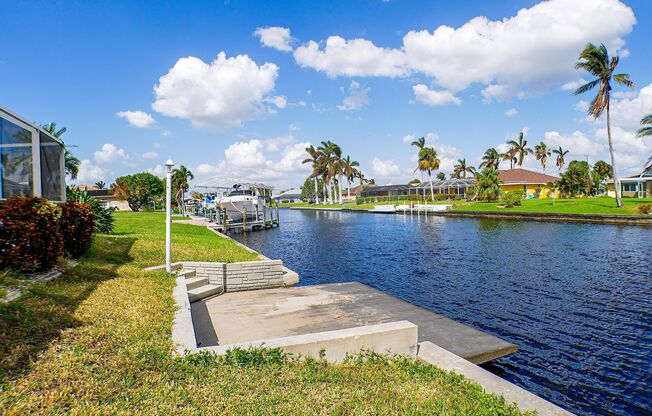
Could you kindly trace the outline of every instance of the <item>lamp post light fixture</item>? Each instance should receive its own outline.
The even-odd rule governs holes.
[[[173,161],[169,158],[166,162],[165,165],[167,169],[166,172],[166,249],[165,247],[166,255],[166,273],[172,273],[171,260],[171,210],[172,208],[171,203],[172,173],[172,169],[174,165]]]

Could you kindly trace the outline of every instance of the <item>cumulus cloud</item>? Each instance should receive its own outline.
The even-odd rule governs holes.
[[[405,55],[401,50],[378,47],[368,40],[364,39],[357,39],[347,40],[339,36],[329,36],[322,48],[318,42],[312,40],[294,50],[295,61],[303,67],[308,67],[326,73],[329,77],[346,76],[373,76],[396,77],[408,75],[409,71],[405,66]]]
[[[475,17],[458,28],[442,25],[432,31],[427,30],[411,31],[404,36],[402,48],[382,48],[365,39],[347,40],[338,36],[329,36],[323,46],[312,40],[294,50],[294,58],[299,65],[324,72],[329,76],[373,76],[398,77],[419,73],[430,77],[434,84],[454,94],[476,83],[485,86],[482,93],[486,101],[501,100],[517,97],[522,98],[559,88],[571,89],[577,81],[577,74],[573,67],[582,48],[589,42],[605,44],[613,54],[626,54],[623,37],[631,31],[636,20],[632,9],[618,0],[550,0],[519,10],[515,15],[499,20],[491,20],[485,17]]]
[[[276,49],[280,51],[287,52],[292,51],[291,43],[292,39],[289,28],[281,27],[266,27],[262,28],[257,28],[253,35],[260,37],[260,43],[264,46]]]
[[[587,83],[586,79],[580,78],[575,80],[564,83],[561,87],[561,90],[566,91],[574,91],[581,86]]]
[[[155,111],[168,116],[191,120],[193,125],[220,128],[228,128],[241,126],[243,122],[258,118],[266,112],[263,103],[267,95],[273,91],[279,68],[273,63],[258,64],[246,55],[227,58],[225,52],[220,52],[214,61],[207,63],[196,57],[186,57],[178,60],[168,73],[159,78],[159,83],[153,88],[156,99],[152,106]]]
[[[282,109],[286,108],[287,104],[288,106],[287,100],[285,96],[272,96],[274,97],[269,97],[265,99],[265,101],[274,104],[277,108]]]
[[[107,143],[102,146],[102,148],[94,153],[94,158],[96,163],[101,164],[106,164],[116,162],[127,162],[129,158],[124,149],[118,148],[115,144]]]
[[[375,156],[372,162],[372,171],[373,175],[384,178],[397,176],[401,174],[401,170],[397,164],[392,160],[382,160]]]
[[[438,91],[429,89],[427,85],[421,84],[413,85],[413,91],[417,101],[429,106],[438,106],[452,104],[460,105],[461,100],[448,90],[442,90]]]
[[[121,111],[116,113],[116,117],[125,118],[131,126],[139,128],[145,128],[153,126],[156,122],[154,118],[149,114],[145,112],[141,111]]]
[[[597,156],[606,150],[605,149],[604,145],[592,141],[583,133],[579,131],[576,131],[571,134],[564,134],[554,131],[550,131],[544,133],[544,141],[550,148],[556,148],[560,146],[565,150],[569,150],[569,154],[574,158],[582,159],[583,160],[585,156]]]
[[[142,159],[150,160],[155,159],[159,157],[158,153],[151,151],[150,151],[143,153],[141,156]]]
[[[337,106],[338,110],[347,111],[360,109],[366,107],[370,103],[370,99],[368,95],[370,91],[370,87],[361,88],[360,84],[356,81],[352,81],[349,88],[349,95],[344,98],[342,104]]]
[[[511,118],[517,115],[518,114],[518,110],[515,108],[511,108],[505,111],[505,115],[509,118]]]
[[[155,167],[147,169],[147,172],[152,174],[160,178],[163,178],[166,174],[166,168],[160,164],[159,164],[155,166]]]
[[[106,179],[107,171],[103,168],[99,166],[92,164],[91,160],[85,159],[80,161],[79,169],[76,180],[74,180],[78,183],[93,183],[102,180]]]

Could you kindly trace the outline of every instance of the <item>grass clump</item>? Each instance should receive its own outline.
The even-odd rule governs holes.
[[[234,349],[222,358],[207,353],[180,357],[173,354],[171,330],[175,306],[171,293],[176,280],[162,272],[143,272],[143,266],[161,263],[163,255],[163,216],[157,213],[116,213],[116,235],[96,235],[90,250],[80,263],[57,280],[32,286],[28,292],[15,301],[0,307],[0,415],[43,414],[169,414],[182,415],[213,414],[228,415],[251,414],[360,414],[518,415],[522,413],[502,399],[485,394],[481,387],[459,376],[405,357],[390,357],[370,352],[350,357],[340,365],[329,365],[322,359],[303,359],[289,356],[277,349]],[[195,226],[178,224],[173,227],[175,257],[187,259],[226,260],[248,258],[252,255],[231,242]]]

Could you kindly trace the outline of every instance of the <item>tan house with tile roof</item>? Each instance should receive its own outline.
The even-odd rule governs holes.
[[[553,176],[521,168],[515,168],[517,169],[499,170],[499,176],[502,183],[500,186],[501,191],[505,192],[516,191],[522,191],[528,196],[534,195],[539,198],[547,198],[552,196],[552,190],[545,186],[550,182],[556,182],[560,178]]]

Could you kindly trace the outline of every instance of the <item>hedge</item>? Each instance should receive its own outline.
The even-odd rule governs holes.
[[[51,269],[64,252],[72,256],[82,256],[90,245],[93,228],[93,214],[91,206],[70,202],[58,206],[44,198],[36,197],[13,197],[7,200],[0,201],[0,269],[30,272],[41,271]]]

